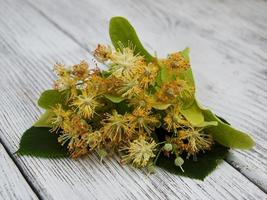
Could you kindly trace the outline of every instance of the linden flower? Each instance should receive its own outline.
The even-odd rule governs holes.
[[[73,102],[72,105],[77,107],[78,113],[80,113],[84,118],[89,119],[93,116],[95,112],[95,108],[99,106],[100,105],[97,101],[96,98],[98,97],[93,93],[91,93],[86,90],[82,90],[82,94],[76,97]]]
[[[192,155],[194,156],[201,151],[210,150],[213,143],[213,139],[211,135],[207,134],[205,134],[202,130],[202,128],[197,128],[199,129],[190,128],[192,129],[182,130],[178,132],[178,137],[180,141],[183,141],[184,145],[184,150],[188,153],[187,157],[189,157]]]
[[[87,146],[83,145],[85,146],[79,146],[74,149],[71,153],[71,156],[74,160],[75,159],[84,155],[88,153],[88,149]]]
[[[138,81],[136,79],[132,79],[131,81],[126,82],[122,83],[122,84],[119,88],[118,93],[122,95],[122,97],[126,97],[131,98],[142,93],[143,90],[139,87]]]
[[[102,142],[102,135],[100,131],[94,131],[94,132],[86,134],[84,137],[85,142],[89,145],[90,149],[91,150],[92,150],[96,149],[100,147]]]
[[[150,86],[148,85],[153,85],[155,81],[156,75],[157,77],[158,71],[159,69],[157,65],[150,63],[149,64],[147,67],[146,64],[141,72],[139,80],[140,78],[140,85],[144,88],[146,89]]]
[[[182,52],[174,52],[176,53],[169,54],[167,58],[162,60],[163,64],[165,64],[168,68],[176,70],[179,72],[187,69],[191,66],[190,65],[189,61],[186,60],[181,53]]]
[[[87,62],[85,61],[81,61],[81,63],[73,66],[72,69],[73,67],[72,73],[78,81],[79,80],[83,80],[87,78],[88,78],[89,74],[89,67]]]
[[[108,46],[98,44],[98,45],[94,52],[93,53],[94,57],[99,61],[101,62],[105,62],[105,61],[109,60],[112,53],[111,48]]]
[[[106,92],[113,92],[122,85],[122,81],[114,76],[109,76],[108,78],[104,79],[103,80],[103,87],[104,87]]]
[[[66,69],[65,65],[64,65],[60,63],[56,63],[54,66],[54,70],[57,75],[57,76],[61,77],[65,77],[70,76],[70,74],[71,70],[67,69]]]
[[[101,76],[99,72],[96,70],[95,69],[91,75],[90,74],[90,79],[86,80],[84,83],[85,88],[84,89],[97,92],[100,93],[104,92],[106,90],[106,86],[103,80],[104,80]]]
[[[62,144],[60,145],[64,145],[66,142],[70,142],[68,143],[68,147],[70,150],[74,149],[77,144],[78,144],[79,140],[79,135],[78,135],[74,132],[63,132],[63,134],[61,134],[58,138],[58,142]]]
[[[107,114],[107,118],[102,122],[103,126],[101,130],[101,131],[103,134],[103,138],[110,140],[114,145],[118,145],[122,140],[126,141],[132,135],[133,131],[129,126],[129,122],[127,118],[123,115],[118,114],[117,111],[114,110],[112,114]]]
[[[129,47],[125,47],[127,48],[122,48],[122,50],[117,52],[113,52],[111,56],[111,61],[113,62],[111,66],[110,70],[115,77],[124,79],[125,80],[129,80],[131,79],[142,70],[142,66],[145,65],[145,62],[143,57],[138,55],[134,55],[134,50]]]
[[[189,125],[189,122],[184,118],[180,112],[179,106],[173,106],[175,107],[171,107],[167,113],[166,117],[164,119],[164,125],[167,131],[171,132],[172,130],[175,133],[177,133],[177,129],[185,127]]]
[[[63,64],[62,64],[59,63],[54,66],[54,70],[58,77],[59,77],[58,80],[55,81],[55,88],[59,90],[63,90],[68,89],[71,87],[73,87],[76,83],[71,77],[71,70],[66,68]]]
[[[59,78],[55,81],[54,86],[55,89],[60,91],[69,90],[69,99],[71,99],[75,96],[77,95],[76,84],[76,79],[75,81],[71,75],[71,73],[72,73],[70,69],[66,69],[64,65],[60,64],[56,64],[54,67],[54,70],[57,75]]]
[[[170,144],[171,144],[173,149],[172,150],[175,154],[177,156],[183,153],[184,149],[185,150],[187,146],[187,144],[184,144],[184,141],[177,137],[178,136],[172,137],[166,136],[166,141]]]
[[[51,124],[53,125],[52,131],[56,131],[61,128],[63,127],[64,123],[65,123],[70,120],[69,119],[73,112],[69,110],[66,111],[63,109],[61,104],[57,104],[53,109],[52,107],[52,110],[55,115],[51,120]]]
[[[74,135],[81,136],[87,133],[89,128],[89,126],[86,121],[80,118],[80,116],[74,116],[67,122],[63,124],[62,128],[64,133],[66,133],[70,135],[70,136]]]
[[[87,152],[87,145],[82,139],[82,138],[88,131],[89,127],[85,121],[78,116],[75,116],[72,118],[67,122],[63,124],[62,129],[62,133],[58,138],[58,142],[62,145],[66,144],[68,142],[67,148],[68,148],[71,153],[72,157],[76,157],[75,158],[84,154]]]
[[[136,108],[132,113],[133,114],[128,114],[129,124],[130,122],[131,127],[137,128],[139,132],[142,132],[143,130],[147,133],[150,134],[154,129],[160,125],[160,121],[159,121],[158,117],[151,115],[150,111],[144,109],[139,107],[140,108]]]
[[[178,80],[166,82],[162,85],[160,91],[156,94],[159,101],[166,102],[172,101],[173,100],[177,100],[177,98],[188,98],[193,97],[194,93],[194,87],[189,86],[186,81],[178,79]]]
[[[155,98],[149,95],[144,92],[140,92],[142,93],[136,95],[135,98],[129,99],[129,104],[134,106],[137,107],[143,108],[147,110],[151,110],[152,108],[156,103]]]
[[[122,151],[125,150],[127,151],[127,154],[123,156],[122,157],[122,163],[132,163],[133,166],[139,168],[146,167],[151,159],[155,157],[155,153],[157,144],[156,144],[154,140],[147,141],[144,136],[140,136],[140,137],[132,142],[130,142],[129,147],[122,149]]]

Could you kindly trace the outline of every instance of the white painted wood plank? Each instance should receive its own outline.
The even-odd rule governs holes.
[[[267,123],[267,92],[266,88],[267,82],[267,2],[247,0],[241,1],[218,1],[211,0],[202,2],[196,1],[157,1],[153,0],[139,1],[122,0],[124,1],[106,0],[102,1],[84,0],[78,2],[59,0],[56,5],[53,1],[30,0],[34,7],[77,41],[84,47],[93,49],[98,42],[110,43],[108,36],[108,20],[113,16],[119,15],[124,16],[132,22],[145,45],[152,52],[156,49],[158,54],[164,57],[166,53],[182,49],[187,46],[191,47],[192,64],[198,88],[197,95],[203,104],[207,106],[228,120],[236,127],[251,134],[256,142],[255,148],[250,151],[232,151],[231,156],[226,160],[267,192],[267,147],[266,143],[267,137],[266,131]]]
[[[203,182],[173,175],[159,169],[157,174],[148,177],[141,171],[126,166],[121,167],[115,159],[105,160],[102,165],[95,154],[76,161],[69,159],[41,159],[29,157],[19,157],[15,155],[15,158],[36,189],[44,199],[262,199],[266,198],[266,194],[237,171],[225,162]],[[53,78],[51,67],[56,61],[65,61],[69,63],[77,62],[81,59],[86,57],[90,60],[91,56],[44,18],[33,9],[19,0],[7,1],[2,0],[0,10],[1,15],[10,17],[0,18],[0,116],[0,138],[12,152],[16,151],[23,131],[32,125],[41,112],[36,106],[36,101],[41,91],[51,86]]]
[[[6,200],[25,199],[38,199],[37,197],[28,184],[22,175],[17,167],[9,156],[4,148],[1,143],[0,146],[0,199]]]

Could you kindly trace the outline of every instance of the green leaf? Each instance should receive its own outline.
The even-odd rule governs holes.
[[[160,103],[153,105],[153,109],[154,108],[158,110],[166,110],[170,105],[171,107],[171,104],[167,104]]]
[[[179,77],[180,78],[186,81],[187,81],[187,83],[191,86],[195,87],[194,77],[192,72],[192,68],[190,66],[190,68],[180,74]],[[190,62],[190,55],[189,57],[190,50],[191,49],[187,48],[182,51],[181,52],[182,56],[189,62]]]
[[[158,62],[158,64],[160,68],[159,72],[156,78],[156,82],[158,86],[160,86],[165,82],[173,80],[172,76],[171,75],[168,71],[166,67],[162,63]]]
[[[180,73],[179,78],[186,81],[190,86],[195,87],[194,77],[193,76],[192,69],[190,68],[185,71]]]
[[[42,114],[38,121],[35,122],[33,126],[38,127],[50,127],[50,128],[52,127],[51,120],[52,117],[56,115],[50,110],[46,110],[46,112]]]
[[[61,146],[58,142],[57,140],[58,136],[56,133],[52,133],[50,132],[50,128],[40,127],[32,127],[26,131],[21,138],[19,150],[17,152],[18,154],[25,155],[29,155],[39,157],[51,158],[60,157],[68,157],[68,151],[66,147],[67,146]]]
[[[144,56],[144,57],[147,62],[147,63],[152,62],[154,58],[148,53],[141,43],[137,35],[135,30],[128,20],[122,17],[114,17],[110,19],[109,31],[110,37],[113,44],[115,48],[121,50],[121,45],[120,47],[119,43],[122,43],[124,47],[130,46],[129,45],[129,43],[132,43],[135,49],[134,48],[134,53],[137,54]]]
[[[199,107],[196,100],[195,100],[192,105],[188,108],[184,109],[181,109],[181,112],[184,116],[192,125],[196,126],[204,123],[204,116],[201,109]]]
[[[188,47],[186,48],[182,51],[181,52],[181,53],[185,60],[186,59],[189,63],[190,59],[190,55],[189,57],[190,49]]]
[[[189,68],[185,71],[184,71],[179,74],[179,78],[186,81],[188,85],[194,88],[195,88],[195,83],[193,74],[192,69],[191,67]],[[183,103],[183,107],[185,108],[189,108],[192,104],[194,107],[194,103],[195,97],[189,99],[188,98],[182,99],[181,99]],[[188,61],[190,61],[190,59],[189,54],[190,50],[191,49],[187,48],[182,51],[181,52],[182,56]]]
[[[120,96],[116,96],[108,94],[106,94],[103,96],[112,102],[115,103],[119,103],[123,101],[124,100],[126,100],[124,98]]]
[[[170,81],[170,75],[166,67],[162,65],[160,65],[160,74],[159,72],[161,81],[163,83],[167,81]]]
[[[218,124],[218,122],[216,121],[204,121],[203,123],[196,125],[196,127],[205,128],[213,126],[217,126]]]
[[[117,103],[113,105],[115,110],[120,114],[124,115],[126,113],[130,113],[132,109],[127,102],[123,101],[119,103]]]
[[[203,113],[206,121],[216,121],[218,122],[218,126],[206,128],[205,131],[213,136],[214,140],[223,145],[227,147],[233,148],[244,149],[249,149],[253,147],[254,146],[254,142],[251,137],[247,134],[235,129],[228,124],[224,122],[217,117],[209,110],[203,110]]]
[[[66,93],[57,91],[58,90],[45,90],[41,95],[38,101],[38,105],[42,108],[46,109],[50,109],[56,105],[57,104],[64,104],[66,100]]]
[[[219,116],[215,115],[216,117],[220,119],[220,120],[226,124],[231,125],[228,121],[223,118]]]
[[[101,74],[103,78],[106,78],[112,74],[110,71],[102,70],[101,69]]]
[[[187,159],[184,159],[184,165],[183,163],[182,167],[184,170],[184,172],[181,171],[180,167],[174,165],[175,156],[166,157],[161,153],[156,163],[156,165],[163,169],[175,174],[184,176],[196,179],[202,180],[214,170],[217,166],[226,156],[228,152],[228,148],[216,143],[212,148],[211,151],[206,151],[205,153],[201,153],[197,155],[197,161],[195,161],[191,158]]]

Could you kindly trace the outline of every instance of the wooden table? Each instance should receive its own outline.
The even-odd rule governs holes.
[[[66,0],[29,0],[25,1],[15,0],[0,0],[0,199],[110,199],[254,199],[267,199],[267,86],[267,2],[263,0],[247,0],[239,1],[223,0],[194,1],[146,0],[142,1],[118,0],[82,0],[78,1]],[[146,48],[152,52],[156,49],[158,56],[164,56],[169,52],[181,50],[187,46],[191,48],[192,65],[197,83],[197,95],[201,102],[232,123],[235,127],[250,133],[256,142],[256,147],[249,151],[231,150],[230,156],[209,176],[203,182],[173,175],[160,169],[155,175],[147,176],[144,171],[133,169],[127,166],[120,166],[117,159],[107,159],[101,164],[98,156],[94,154],[76,161],[69,159],[42,159],[30,157],[21,157],[14,154],[18,147],[21,135],[44,112],[35,105],[38,97],[43,90],[50,88],[55,77],[51,69],[54,63],[59,61],[68,64],[73,64],[85,59],[91,62],[92,57],[91,52],[98,43],[110,44],[108,32],[108,23],[110,18],[117,15],[126,16],[136,28]]]

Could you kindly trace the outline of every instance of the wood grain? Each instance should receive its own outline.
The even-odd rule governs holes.
[[[148,176],[142,171],[118,164],[117,159],[107,159],[101,164],[98,157],[94,154],[82,159],[75,160],[65,159],[41,159],[29,157],[19,157],[14,154],[14,158],[27,176],[43,199],[266,199],[267,195],[259,188],[230,165],[224,161],[204,182],[172,175],[160,169],[156,175]],[[0,137],[7,148],[12,152],[16,151],[22,134],[38,117],[41,113],[40,109],[35,105],[40,92],[50,87],[54,78],[50,67],[57,61],[63,61],[68,64],[78,62],[85,57],[89,62],[92,58],[69,33],[47,18],[41,12],[19,0],[6,1],[1,0],[0,15],[11,17],[0,18],[0,111]],[[98,40],[102,39],[105,43],[105,38],[100,31],[108,28],[98,24],[102,28],[95,32],[95,38],[99,36]],[[88,35],[88,41],[94,41],[93,35]],[[96,6],[100,6],[96,4],[92,4],[92,9]],[[95,24],[91,30],[93,34]],[[107,18],[103,24],[107,24]],[[77,23],[81,20],[77,18]],[[147,37],[151,33],[147,32]],[[81,32],[79,27],[77,31]]]
[[[60,29],[67,33],[75,41],[86,49],[93,49],[98,42],[110,43],[108,36],[108,21],[112,16],[121,15],[129,19],[136,29],[145,45],[152,52],[157,51],[158,56],[164,56],[169,52],[180,50],[187,46],[191,47],[192,64],[197,84],[197,95],[203,104],[228,120],[233,126],[251,134],[256,142],[255,148],[250,151],[240,151],[234,150],[227,161],[251,180],[267,192],[267,159],[266,155],[267,149],[266,141],[267,113],[267,92],[266,88],[267,82],[267,2],[246,0],[242,1],[218,1],[211,0],[203,2],[195,1],[157,1],[153,0],[139,1],[113,1],[107,0],[103,1],[85,0],[77,2],[73,6],[72,1],[60,0],[55,5],[52,1],[30,0],[35,9],[39,11],[44,17],[51,21]]]
[[[17,167],[7,153],[3,146],[0,143],[0,199],[38,199],[37,197],[28,184]]]

